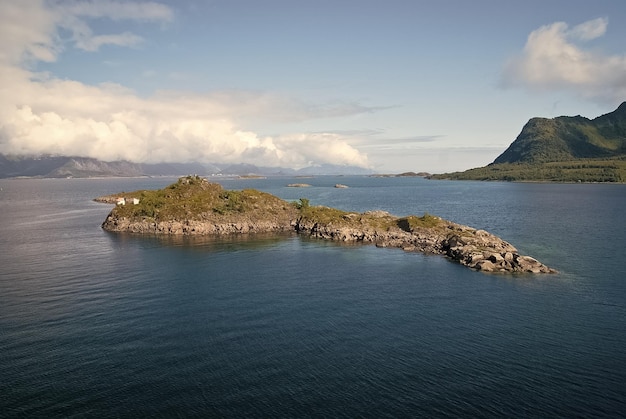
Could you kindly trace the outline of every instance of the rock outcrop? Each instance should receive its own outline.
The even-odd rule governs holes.
[[[440,224],[435,227],[421,227],[411,228],[401,219],[397,219],[398,229],[391,228],[384,230],[357,225],[340,227],[299,219],[295,225],[296,232],[317,238],[347,242],[360,242],[374,244],[378,247],[391,247],[411,251],[443,255],[465,266],[482,272],[556,273],[557,271],[541,263],[532,257],[520,255],[514,246],[491,233],[440,219]],[[374,217],[387,218],[394,217],[384,212],[371,212],[366,214]],[[355,221],[362,216],[358,214],[347,216]]]
[[[373,244],[379,247],[391,247],[411,251],[443,255],[467,267],[484,272],[554,273],[555,271],[531,257],[520,255],[515,247],[492,234],[426,214],[422,216],[395,217],[385,211],[373,211],[362,213],[346,212],[331,208],[310,206],[308,200],[302,198],[299,203],[289,203],[272,195],[253,190],[235,191],[224,191],[219,184],[211,184],[204,179],[188,177],[180,179],[178,183],[159,191],[142,191],[120,194],[127,198],[140,198],[137,205],[117,205],[102,224],[102,228],[109,231],[164,235],[220,235],[250,233],[271,233],[294,232],[316,238],[336,241]],[[95,199],[100,202],[113,202],[117,195]]]
[[[110,213],[101,227],[107,231],[136,233],[143,234],[197,235],[220,235],[250,233],[259,233],[284,232],[293,231],[293,226],[289,223],[267,220],[267,221],[244,219],[234,220],[231,222],[222,222],[216,221],[187,219],[183,220],[156,220],[149,217],[145,217],[140,219],[125,217],[118,217]]]

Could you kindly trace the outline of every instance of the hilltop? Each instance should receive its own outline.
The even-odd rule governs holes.
[[[562,116],[550,119],[546,118],[532,118],[524,126],[521,132],[512,144],[488,166],[461,172],[434,175],[430,178],[443,179],[502,180],[539,181],[626,182],[626,101],[613,112],[591,119],[581,116]]]
[[[225,190],[219,185],[197,176],[188,176],[161,190],[128,192],[97,198],[98,202],[113,203],[124,198],[124,204],[118,204],[110,213],[101,227],[108,231],[163,235],[214,235],[293,232],[311,237],[350,243],[369,243],[381,247],[391,247],[444,255],[468,267],[485,272],[518,272],[551,273],[556,272],[531,257],[520,255],[515,247],[490,233],[451,222],[432,215],[397,217],[382,211],[372,211],[364,213],[349,212],[322,206],[313,206],[303,197],[297,202],[288,202],[270,194],[251,189],[237,191]]]

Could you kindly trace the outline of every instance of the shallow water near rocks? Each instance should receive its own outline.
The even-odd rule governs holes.
[[[302,179],[221,179],[227,189],[258,188],[288,200],[309,199],[312,205],[326,205],[352,211],[385,210],[397,216],[428,213],[496,234],[526,253],[559,270],[557,275],[492,275],[475,272],[440,257],[367,246],[344,245],[290,235],[219,239],[146,237],[107,233],[99,227],[112,207],[90,201],[95,197],[116,192],[164,187],[176,179],[32,179],[0,180],[0,376],[0,410],[4,416],[226,416],[230,417],[289,416],[576,416],[613,417],[626,415],[626,269],[623,265],[625,185],[531,184],[429,181],[419,178],[320,177],[305,179],[310,188],[287,188]]]

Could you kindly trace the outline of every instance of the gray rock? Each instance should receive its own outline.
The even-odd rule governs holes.
[[[490,261],[488,260],[481,260],[475,265],[478,270],[486,272],[492,272],[496,269],[496,265]]]

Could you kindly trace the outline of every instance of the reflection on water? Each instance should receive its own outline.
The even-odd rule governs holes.
[[[227,252],[235,250],[261,250],[272,246],[279,242],[293,238],[298,235],[294,232],[239,234],[234,234],[218,236],[202,235],[166,235],[123,233],[105,232],[113,243],[131,243],[135,245],[151,247],[155,245],[173,247],[181,247],[193,251],[222,251]]]

